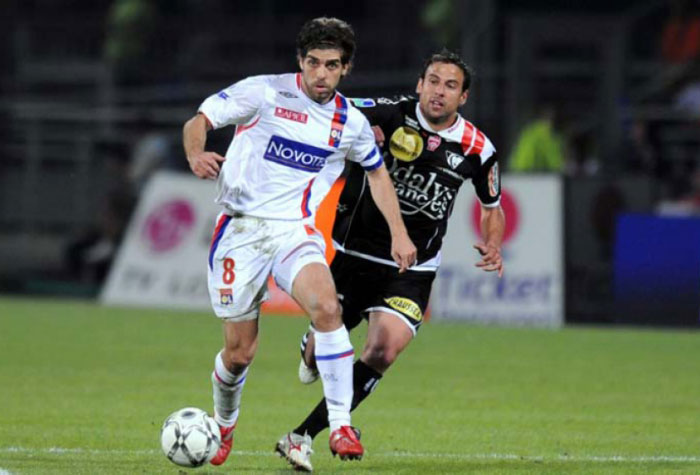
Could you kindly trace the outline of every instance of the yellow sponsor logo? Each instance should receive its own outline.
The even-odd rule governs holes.
[[[391,154],[399,160],[409,162],[415,160],[421,153],[423,149],[423,140],[417,131],[409,127],[402,126],[395,130],[390,138],[389,147]]]
[[[384,300],[392,308],[414,320],[418,321],[422,320],[423,316],[422,312],[418,304],[411,300],[406,298],[398,297],[392,297]]]

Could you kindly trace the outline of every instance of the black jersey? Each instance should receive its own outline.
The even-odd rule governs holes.
[[[472,124],[460,116],[450,128],[435,133],[420,113],[417,99],[408,95],[395,99],[356,99],[352,102],[366,115],[371,125],[381,127],[386,139],[382,148],[384,159],[397,193],[402,215],[410,237],[418,249],[416,270],[436,270],[439,263],[439,253],[458,191],[465,180],[471,179],[478,198],[486,206],[498,206],[500,199],[500,179],[495,148],[487,137]],[[391,237],[387,223],[372,199],[364,170],[355,164],[347,163],[346,183],[340,197],[333,233],[335,247],[349,254],[393,264],[391,256]]]

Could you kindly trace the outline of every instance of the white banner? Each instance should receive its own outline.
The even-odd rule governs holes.
[[[551,175],[504,175],[504,188],[501,201],[506,217],[507,226],[502,251],[506,271],[500,280],[494,272],[487,273],[474,266],[480,256],[471,246],[480,240],[479,223],[480,205],[467,183],[456,201],[443,249],[442,263],[436,279],[430,302],[432,318],[463,320],[486,323],[556,327],[563,323],[563,272],[562,185],[560,177]]]
[[[159,172],[150,180],[141,196],[101,295],[101,301],[106,304],[166,307],[203,310],[210,309],[206,278],[207,255],[219,207],[214,204],[215,182],[200,180],[189,174],[168,172]]]

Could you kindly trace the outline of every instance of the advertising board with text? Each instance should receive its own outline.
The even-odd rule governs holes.
[[[474,266],[480,257],[472,245],[480,240],[479,227],[480,205],[470,187],[467,182],[457,198],[444,243],[442,263],[438,272],[430,302],[433,319],[463,320],[484,323],[557,327],[563,323],[563,236],[561,212],[562,202],[562,182],[557,175],[505,175],[501,201],[507,223],[502,250],[505,266],[504,276],[499,280],[495,272],[485,272]]]

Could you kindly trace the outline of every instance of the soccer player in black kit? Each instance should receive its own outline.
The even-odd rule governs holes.
[[[456,112],[467,100],[472,73],[459,56],[444,49],[427,60],[417,85],[418,98],[403,96],[393,99],[356,99],[352,102],[367,116],[383,153],[399,199],[402,215],[410,237],[418,249],[417,262],[402,274],[390,255],[391,241],[388,228],[370,195],[362,168],[351,164],[339,202],[332,237],[337,252],[331,268],[343,310],[343,320],[349,331],[364,319],[369,321],[367,340],[361,356],[354,366],[352,410],[367,397],[399,354],[410,342],[421,325],[435,275],[440,263],[440,249],[457,193],[464,182],[470,180],[482,205],[481,228],[483,242],[473,246],[482,256],[476,266],[502,276],[504,268],[500,250],[506,220],[500,205],[500,178],[495,148],[486,135]],[[328,426],[326,403],[322,400],[303,423],[277,441],[276,450],[298,470],[312,471],[310,459],[312,439]],[[313,329],[302,339],[302,360],[299,371],[301,382],[310,383],[319,378],[313,359]]]

